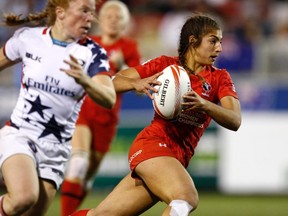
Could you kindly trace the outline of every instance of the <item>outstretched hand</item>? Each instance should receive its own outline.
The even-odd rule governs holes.
[[[87,79],[89,78],[84,72],[81,65],[79,64],[77,60],[74,56],[70,54],[70,61],[66,60],[64,60],[65,63],[70,66],[68,69],[66,69],[60,68],[60,70],[64,72],[68,75],[74,78],[77,83],[82,85],[85,84]]]
[[[157,86],[161,85],[161,82],[157,81],[157,78],[164,72],[160,72],[156,74],[155,74],[152,76],[145,78],[136,80],[133,84],[134,87],[137,92],[146,94],[148,96],[153,100],[154,99],[153,94],[158,92],[158,88],[155,88],[155,86]]]

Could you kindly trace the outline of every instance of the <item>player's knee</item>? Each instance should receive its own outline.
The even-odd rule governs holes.
[[[170,199],[171,202],[173,202],[173,200],[182,200],[186,202],[191,206],[193,207],[193,211],[194,210],[198,207],[199,199],[198,193],[196,189],[191,189],[193,190],[186,189],[188,190],[182,191],[174,192]]]
[[[197,207],[192,206],[191,204],[184,200],[172,200],[169,205],[171,208],[170,212],[170,216],[188,216],[190,212],[194,210]]]
[[[192,194],[189,198],[188,200],[187,198],[187,202],[193,207],[193,211],[194,210],[198,207],[199,199],[197,191],[196,190],[195,194]]]
[[[69,161],[67,169],[66,168],[65,178],[70,179],[78,179],[82,181],[85,179],[89,165],[89,161],[88,154],[87,152],[79,151],[73,153]]]
[[[172,216],[185,215],[187,214],[181,214],[176,215],[177,211],[183,212],[187,212],[187,213],[188,216],[189,212],[193,211],[198,207],[199,199],[197,190],[189,191],[187,189],[187,192],[183,192],[179,194],[175,193],[173,195],[171,201],[169,205],[171,208],[171,212],[174,212],[174,214],[171,214]]]

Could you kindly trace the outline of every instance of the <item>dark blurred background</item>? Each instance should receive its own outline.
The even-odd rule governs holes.
[[[142,0],[125,0],[132,14],[131,22],[126,34],[131,37],[135,38],[138,42],[143,62],[160,55],[177,55],[178,38],[182,24],[193,12],[207,13],[218,19],[223,27],[223,51],[216,63],[216,67],[228,69],[233,79],[241,101],[243,113],[243,124],[238,132],[230,132],[212,124],[200,143],[195,156],[191,161],[188,170],[194,178],[198,188],[212,190],[219,190],[226,193],[259,193],[288,194],[288,140],[286,134],[288,130],[288,1],[283,0]],[[112,150],[106,158],[95,181],[95,187],[108,187],[115,184],[128,170],[126,155],[134,136],[152,119],[153,113],[151,101],[146,97],[128,93],[124,97],[118,134],[114,142]],[[19,84],[21,77],[21,64],[0,72],[0,120],[1,126],[7,120],[17,99]],[[25,15],[31,12],[39,12],[45,7],[46,1],[40,0],[1,0],[0,7],[2,14],[12,12]],[[16,28],[0,25],[0,45],[4,44],[7,39],[12,35]],[[92,33],[97,32],[97,24]]]

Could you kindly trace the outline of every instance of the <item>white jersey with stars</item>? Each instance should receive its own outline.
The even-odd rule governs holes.
[[[12,125],[34,140],[41,140],[54,143],[64,143],[71,139],[73,133],[75,128],[75,123],[85,95],[83,87],[75,82],[74,78],[70,77],[64,72],[60,71],[60,68],[66,68],[69,66],[64,63],[64,59],[69,60],[69,55],[72,54],[82,66],[84,71],[91,77],[100,72],[107,72],[109,68],[108,58],[105,50],[89,38],[63,46],[53,44],[50,34],[50,28],[40,27],[29,28],[25,27],[18,30],[15,33],[5,44],[4,51],[7,58],[13,61],[20,60],[23,62],[23,67],[20,93],[17,102],[10,119]]]

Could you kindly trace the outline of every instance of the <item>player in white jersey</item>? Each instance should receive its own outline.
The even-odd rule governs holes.
[[[9,215],[44,215],[53,199],[63,180],[63,175],[66,163],[70,156],[71,146],[69,142],[75,127],[75,123],[84,98],[87,93],[96,103],[106,108],[112,108],[116,100],[116,96],[109,72],[109,64],[105,50],[86,36],[94,19],[96,0],[48,0],[46,9],[42,13],[32,14],[25,18],[11,14],[5,16],[6,25],[15,25],[33,21],[46,21],[45,27],[23,27],[17,30],[0,50],[0,71],[5,68],[21,61],[23,65],[21,87],[19,97],[8,124],[0,130],[0,170],[4,180],[7,192],[0,197],[0,216]]]

